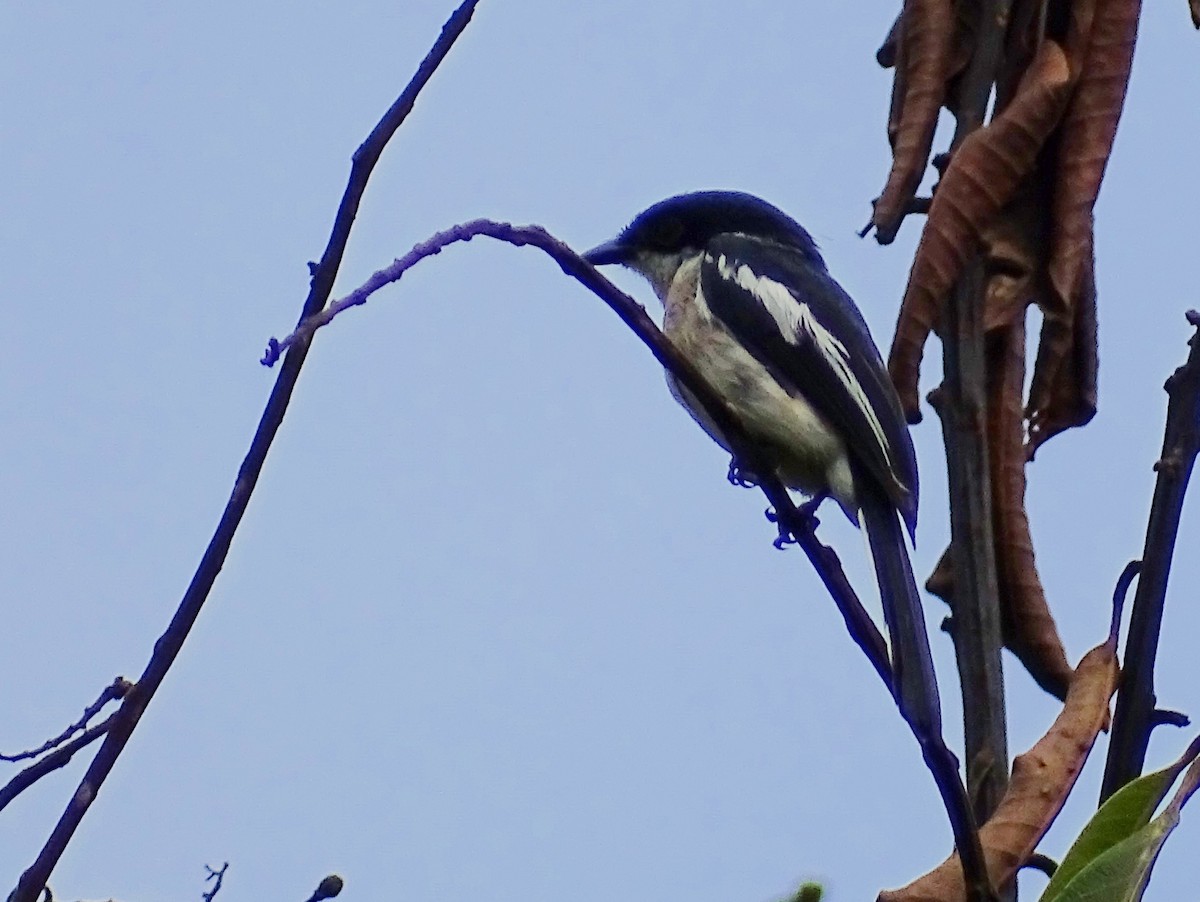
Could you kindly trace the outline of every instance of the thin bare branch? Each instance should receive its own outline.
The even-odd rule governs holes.
[[[0,810],[2,810],[18,795],[43,777],[67,765],[76,753],[108,732],[119,713],[115,713],[100,723],[89,728],[69,742],[59,747],[49,754],[24,769],[12,778],[4,787],[0,788]]]
[[[179,652],[203,606],[222,567],[289,402],[308,349],[307,340],[290,351],[277,378],[250,447],[240,467],[231,496],[194,575],[168,627],[156,643],[151,658],[133,690],[125,698],[96,755],[36,860],[22,875],[8,902],[35,902],[53,870]],[[350,176],[336,215],[332,233],[314,275],[300,315],[301,320],[322,309],[328,299],[368,178],[389,140],[405,120],[421,92],[470,21],[479,0],[464,0],[448,19],[429,53],[419,66],[415,75],[354,155]]]
[[[202,898],[207,902],[212,902],[222,887],[224,878],[229,866],[229,862],[224,862],[220,869],[214,869],[207,865],[205,867],[207,874],[205,881],[213,884],[210,890],[202,893]]]
[[[105,688],[93,703],[86,708],[79,720],[69,726],[59,735],[46,741],[38,748],[11,755],[0,754],[0,761],[16,762],[38,757],[66,742],[76,733],[85,730],[89,721],[94,717],[111,701],[123,699],[133,685],[123,677],[118,676],[110,685]]]

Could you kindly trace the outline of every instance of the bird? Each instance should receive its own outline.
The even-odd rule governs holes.
[[[672,196],[640,212],[617,236],[581,255],[593,267],[621,264],[644,277],[664,306],[663,333],[717,392],[781,483],[810,497],[814,506],[830,496],[866,535],[891,644],[892,690],[901,714],[914,726],[940,733],[940,706],[920,597],[914,580],[905,534],[915,542],[919,488],[915,452],[898,396],[860,310],[829,272],[812,236],[793,218],[761,198],[739,191],[702,191]],[[719,445],[732,454],[731,445],[691,392],[668,371],[669,392]],[[730,481],[755,482],[734,457],[730,466]]]

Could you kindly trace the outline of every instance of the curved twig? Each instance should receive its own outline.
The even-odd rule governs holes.
[[[538,226],[518,226],[479,218],[438,233],[372,275],[362,286],[300,324],[294,332],[281,340],[271,339],[262,363],[270,366],[283,350],[309,341],[313,333],[347,309],[364,304],[373,293],[399,279],[420,260],[438,254],[448,245],[484,236],[519,246],[534,246],[546,253],[570,276],[598,295],[626,324],[657,358],[697,399],[730,444],[736,460],[755,475],[773,472],[755,443],[749,439],[721,397],[662,333],[640,304],[621,291],[565,244]],[[813,517],[796,506],[778,478],[759,476],[759,487],[771,503],[782,534],[789,534],[807,555],[840,611],[850,633],[895,698],[896,691],[884,641],[846,578],[835,552],[818,540],[813,529]],[[987,899],[988,878],[977,831],[957,761],[938,730],[929,730],[910,723],[948,814],[969,887],[977,892],[976,898]]]
[[[262,362],[270,367],[287,348],[309,341],[314,332],[348,309],[363,305],[376,291],[395,282],[420,261],[441,252],[447,246],[485,236],[517,246],[534,246],[549,255],[562,269],[602,299],[652,352],[658,361],[680,379],[695,394],[734,447],[734,457],[755,474],[771,472],[758,447],[746,437],[735,416],[685,357],[668,341],[640,304],[623,292],[565,244],[539,226],[520,226],[480,218],[440,231],[373,275],[361,286],[304,321],[283,340],[271,339]],[[889,690],[893,689],[891,670],[885,642],[846,578],[836,554],[816,539],[811,517],[796,507],[781,482],[772,477],[760,478],[759,485],[773,507],[782,531],[792,536],[808,555],[837,603],[854,641],[860,646]]]
[[[1044,874],[1048,877],[1052,877],[1058,868],[1058,862],[1052,858],[1042,853],[1034,853],[1024,865],[1025,868],[1037,870]]]
[[[124,698],[133,685],[123,677],[118,676],[110,685],[106,687],[92,704],[86,707],[81,717],[57,736],[46,741],[40,747],[11,755],[0,754],[0,761],[15,762],[36,758],[62,745],[76,733],[85,730],[89,721],[94,717],[111,701]]]

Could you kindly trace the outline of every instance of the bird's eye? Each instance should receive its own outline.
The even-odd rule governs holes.
[[[684,232],[684,225],[681,220],[674,218],[668,218],[657,224],[651,237],[656,247],[663,249],[675,249],[681,244]]]

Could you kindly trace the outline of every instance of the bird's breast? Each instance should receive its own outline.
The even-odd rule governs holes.
[[[730,406],[750,435],[763,442],[778,462],[780,475],[790,486],[812,493],[833,488],[835,494],[846,494],[850,487],[830,483],[843,481],[840,471],[845,470],[846,447],[825,420],[795,388],[782,385],[712,312],[704,298],[699,281],[699,258],[681,265],[664,300],[664,332],[676,347],[689,359]],[[714,439],[728,450],[728,444],[691,394],[668,376],[673,395]]]

